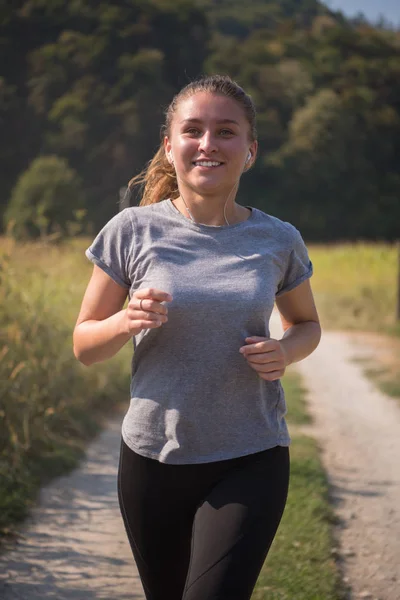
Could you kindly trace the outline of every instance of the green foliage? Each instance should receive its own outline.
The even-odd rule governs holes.
[[[80,179],[74,170],[69,167],[65,159],[55,156],[43,156],[34,160],[26,172],[21,175],[14,189],[5,217],[6,222],[13,236],[18,239],[26,239],[55,234],[59,237],[70,233],[70,225],[79,218],[83,203],[83,197]]]
[[[239,0],[132,0],[109,3],[80,0],[69,2],[42,0],[18,0],[16,7],[4,8],[0,53],[0,124],[3,132],[0,147],[0,214],[5,208],[17,179],[37,156],[53,154],[65,158],[85,183],[87,218],[98,228],[117,211],[118,189],[143,168],[158,146],[163,113],[175,92],[198,74],[219,72],[231,74],[254,98],[258,113],[259,157],[250,174],[243,178],[239,200],[258,207],[300,227],[307,240],[380,239],[391,241],[397,238],[400,215],[400,176],[397,169],[400,152],[400,57],[399,32],[382,24],[374,28],[363,19],[349,21],[317,0],[254,0],[245,9]]]
[[[294,28],[289,21],[272,31],[260,30],[249,35],[236,49],[233,60],[230,53],[218,51],[224,47],[216,38],[214,52],[208,63],[208,70],[222,69],[231,73],[252,93],[259,111],[259,157],[251,176],[242,187],[242,198],[247,204],[249,195],[253,204],[298,226],[307,240],[338,240],[368,238],[394,240],[398,235],[397,223],[400,219],[400,184],[397,161],[400,153],[400,108],[398,103],[400,55],[396,34],[366,26],[354,27],[327,16],[316,16],[308,28]],[[236,43],[232,39],[228,42],[234,47]]]

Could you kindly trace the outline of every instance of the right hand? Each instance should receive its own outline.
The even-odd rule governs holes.
[[[126,309],[125,314],[127,321],[127,329],[128,333],[135,335],[144,329],[158,328],[168,321],[168,308],[160,302],[168,302],[172,301],[172,297],[169,293],[153,288],[145,288],[135,291],[131,298]]]

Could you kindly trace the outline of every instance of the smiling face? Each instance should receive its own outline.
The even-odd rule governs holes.
[[[169,134],[163,142],[167,156],[172,157],[179,184],[199,194],[218,194],[230,191],[239,180],[244,170],[254,162],[258,143],[251,140],[249,123],[241,106],[234,100],[225,96],[207,92],[199,92],[180,101],[173,116]],[[250,161],[245,162],[250,151],[252,155]]]

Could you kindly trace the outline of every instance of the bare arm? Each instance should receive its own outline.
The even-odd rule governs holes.
[[[313,352],[320,341],[321,331],[319,320],[313,297],[309,280],[307,280],[294,289],[277,298],[276,303],[279,310],[284,331],[283,337],[280,341],[256,336],[246,338],[246,345],[241,347],[240,351],[247,360],[249,364],[263,380],[273,381],[282,377],[288,365],[301,360]]]
[[[74,354],[79,361],[88,366],[94,363],[103,361],[115,355],[131,338],[142,330],[161,326],[167,319],[167,308],[160,302],[171,300],[171,296],[164,292],[149,288],[139,290],[133,294],[127,308],[123,308],[127,295],[127,290],[116,283],[104,272],[99,267],[94,266],[93,273],[86,290],[73,335]],[[139,306],[142,299],[142,307]]]
[[[302,360],[314,351],[319,343],[321,335],[321,329],[317,312],[311,288],[310,281],[306,280],[296,288],[280,296],[276,300],[276,304],[279,311],[284,332],[283,338],[280,341],[286,355],[287,365]]]

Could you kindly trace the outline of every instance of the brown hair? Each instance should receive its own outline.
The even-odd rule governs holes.
[[[256,122],[256,112],[254,104],[250,96],[235,82],[229,76],[213,75],[199,78],[185,86],[173,99],[165,114],[165,123],[161,128],[161,143],[159,149],[143,171],[129,181],[129,191],[135,186],[140,184],[143,188],[143,193],[140,205],[146,205],[158,202],[167,198],[177,198],[179,194],[175,170],[166,157],[163,142],[165,135],[170,136],[170,128],[174,114],[180,101],[200,92],[207,92],[222,95],[233,99],[241,105],[250,126],[250,139],[253,141],[257,139]]]

